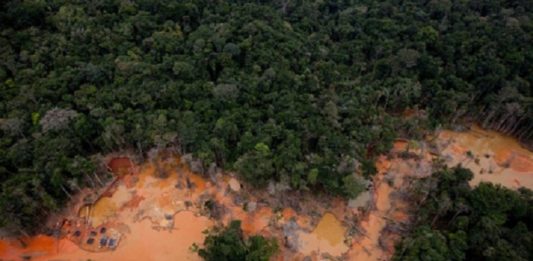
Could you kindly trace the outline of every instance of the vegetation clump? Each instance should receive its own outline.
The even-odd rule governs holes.
[[[423,202],[417,214],[419,218],[411,233],[403,239],[396,249],[394,260],[531,260],[533,256],[533,191],[524,188],[514,191],[501,186],[490,183],[481,183],[473,189],[467,183],[473,176],[470,170],[461,168],[447,169],[434,173],[432,177],[422,182],[430,184],[431,189]]]
[[[233,220],[226,228],[216,228],[212,231],[210,231],[204,242],[204,248],[198,249],[198,253],[205,261],[239,261],[243,260],[250,261],[268,261],[275,254],[278,249],[278,245],[276,239],[269,239],[262,236],[256,235],[245,238],[241,226],[241,222],[237,220]]]

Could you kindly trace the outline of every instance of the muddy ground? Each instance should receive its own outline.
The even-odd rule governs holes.
[[[474,126],[469,132],[443,131],[425,141],[398,140],[389,154],[381,156],[376,163],[378,173],[368,185],[369,189],[352,201],[309,191],[291,191],[286,184],[273,183],[261,191],[241,183],[233,173],[213,173],[207,177],[192,173],[183,157],[169,153],[156,154],[145,163],[135,164],[131,157],[111,155],[106,164],[115,176],[108,180],[108,185],[97,191],[84,190],[77,195],[65,210],[52,218],[48,225],[57,232],[51,236],[40,235],[29,238],[5,238],[0,241],[0,258],[4,260],[21,260],[30,256],[32,260],[178,260],[200,260],[190,247],[194,244],[201,245],[205,236],[203,231],[217,225],[226,225],[233,219],[242,220],[242,227],[246,234],[259,234],[276,237],[280,245],[280,251],[275,260],[388,260],[393,253],[394,244],[409,227],[413,217],[414,207],[407,200],[413,181],[432,174],[435,159],[451,166],[461,164],[474,172],[473,186],[482,181],[496,182],[511,188],[525,187],[533,188],[533,153],[523,148],[512,138]]]

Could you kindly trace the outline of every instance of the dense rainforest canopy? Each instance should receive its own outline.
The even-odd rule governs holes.
[[[367,176],[374,173],[373,157],[387,151],[396,136],[418,135],[420,130],[454,122],[460,119],[474,119],[486,126],[510,133],[525,142],[531,141],[533,131],[532,68],[533,5],[531,1],[506,1],[490,0],[458,1],[442,0],[418,1],[278,0],[274,1],[152,0],[14,0],[0,2],[0,226],[33,231],[48,212],[58,208],[82,186],[96,186],[90,177],[98,169],[96,155],[127,149],[143,155],[151,148],[175,147],[182,153],[191,153],[202,162],[197,170],[206,172],[214,165],[238,172],[251,183],[260,186],[272,179],[284,181],[296,189],[308,189],[354,197],[361,187],[352,174],[357,171]],[[400,114],[408,108],[425,112],[406,119]]]
[[[460,168],[442,170],[434,174],[430,179],[420,183],[425,184],[419,188],[430,186],[429,195],[424,195],[418,215],[419,219],[413,231],[397,247],[394,260],[431,260],[435,261],[460,260],[513,260],[520,261],[533,260],[533,191],[523,188],[518,191],[513,191],[501,186],[490,183],[480,183],[476,188],[471,188],[467,182],[473,177],[471,170]]]

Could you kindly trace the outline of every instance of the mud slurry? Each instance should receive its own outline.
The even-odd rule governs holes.
[[[496,132],[484,130],[476,126],[472,126],[470,130],[465,132],[443,131],[438,134],[435,139],[422,142],[400,140],[396,142],[392,151],[387,157],[382,156],[377,163],[378,174],[374,180],[372,208],[361,222],[359,228],[362,236],[356,238],[348,254],[348,260],[388,260],[392,256],[395,242],[400,238],[401,232],[409,223],[414,211],[410,207],[409,202],[404,199],[410,188],[411,180],[427,176],[433,172],[432,161],[438,158],[444,160],[449,167],[460,165],[470,169],[475,174],[470,185],[475,186],[481,182],[492,182],[513,189],[521,187],[533,188],[533,153],[524,148],[514,139]],[[431,151],[430,146],[436,147],[436,151]]]
[[[194,243],[200,245],[206,236],[201,232],[216,225],[225,225],[235,218],[241,220],[245,234],[260,234],[278,239],[280,250],[274,260],[322,260],[329,259],[352,260],[386,260],[390,258],[402,231],[412,220],[413,211],[406,198],[413,180],[430,175],[433,170],[433,159],[442,158],[450,166],[460,164],[473,170],[475,175],[472,186],[486,180],[514,188],[521,186],[533,188],[533,153],[522,148],[511,138],[474,127],[469,132],[443,131],[430,141],[422,142],[398,140],[389,155],[379,157],[376,163],[378,173],[371,182],[369,189],[358,198],[351,201],[301,192],[257,190],[248,187],[230,174],[216,174],[208,179],[191,172],[178,156],[162,156],[141,165],[135,165],[126,157],[113,158],[108,165],[116,174],[117,179],[94,204],[84,205],[79,202],[73,202],[73,212],[67,215],[59,233],[52,237],[41,235],[29,238],[0,240],[0,260],[21,260],[26,256],[38,260],[200,260],[190,248]],[[430,147],[438,148],[432,151]]]
[[[401,231],[411,220],[409,205],[405,196],[408,192],[410,187],[410,180],[429,176],[432,172],[432,158],[430,154],[422,151],[421,149],[411,149],[402,141],[395,143],[394,148],[388,157],[382,156],[378,159],[376,165],[378,172],[374,179],[372,193],[372,203],[371,207],[359,224],[359,234],[354,239],[347,256],[349,260],[387,260],[392,256],[395,244],[400,236]],[[399,157],[399,153],[409,152],[409,157]]]
[[[139,166],[128,166],[128,173],[121,167],[118,179],[92,204],[86,205],[76,202],[71,204],[82,206],[67,218],[56,236],[40,236],[23,239],[25,247],[15,239],[0,240],[0,258],[7,260],[22,260],[25,256],[35,260],[199,260],[198,256],[189,248],[194,244],[201,245],[204,239],[203,231],[217,225],[227,225],[231,220],[238,219],[242,221],[242,228],[246,234],[259,234],[276,237],[281,243],[287,235],[292,236],[295,241],[292,247],[281,246],[282,251],[276,258],[280,260],[294,260],[308,255],[316,257],[324,251],[339,255],[347,249],[344,243],[344,229],[340,221],[328,213],[314,230],[314,225],[321,217],[299,214],[291,208],[275,209],[267,202],[261,199],[265,194],[249,194],[250,189],[241,189],[241,184],[236,178],[218,174],[213,181],[191,172],[180,160],[179,156],[172,156],[151,161]],[[335,229],[335,236],[331,237],[326,231],[330,229]],[[314,248],[303,240],[315,240]],[[293,229],[283,230],[289,223],[293,224]],[[328,242],[329,246],[322,246],[319,242]]]
[[[467,132],[459,132],[445,131],[441,132],[437,140],[438,145],[443,157],[450,166],[461,164],[464,167],[471,169],[474,175],[471,185],[474,186],[482,182],[490,182],[503,185],[509,188],[514,188],[525,187],[533,189],[533,153],[522,147],[514,138],[492,131],[484,130],[474,125],[471,130]]]
[[[191,244],[203,242],[204,235],[202,231],[212,226],[213,222],[206,217],[200,215],[201,208],[195,205],[201,193],[205,188],[205,180],[187,170],[180,167],[179,158],[172,158],[164,161],[152,162],[136,167],[136,171],[128,174],[121,170],[120,177],[94,204],[81,207],[74,216],[65,221],[59,234],[53,237],[43,236],[23,240],[27,247],[14,240],[0,241],[5,246],[0,248],[0,259],[11,260],[20,260],[27,256],[31,256],[33,260],[180,260],[199,260],[198,256],[189,250]],[[41,237],[47,240],[43,242],[35,242]],[[166,173],[167,178],[161,178],[161,173]]]

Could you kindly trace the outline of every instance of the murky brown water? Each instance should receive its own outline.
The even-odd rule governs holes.
[[[301,247],[300,248],[300,252],[306,255],[311,255],[314,253],[320,254],[321,253],[328,253],[334,256],[339,256],[348,250],[348,246],[342,241],[344,241],[346,229],[334,215],[330,213],[326,213],[315,228],[311,233],[301,231],[299,234]]]
[[[433,156],[423,148],[425,144],[403,140],[394,143],[393,154],[408,151],[418,155],[420,159],[403,159],[399,157],[380,157],[376,165],[378,172],[373,181],[373,188],[349,207],[347,200],[335,199],[317,208],[318,212],[296,211],[289,207],[280,208],[269,204],[265,199],[266,193],[255,195],[242,188],[240,182],[235,178],[221,175],[215,183],[191,172],[181,164],[179,156],[135,166],[128,158],[118,158],[110,162],[110,167],[120,178],[94,205],[83,207],[76,211],[76,218],[63,227],[62,236],[58,239],[41,235],[23,240],[27,246],[23,247],[16,239],[0,239],[0,260],[20,260],[24,256],[31,256],[35,260],[199,260],[198,256],[188,248],[194,243],[199,244],[205,239],[202,231],[216,224],[226,224],[233,219],[242,219],[242,228],[248,235],[257,233],[278,238],[281,250],[275,260],[302,260],[306,255],[317,261],[329,256],[346,257],[350,260],[389,260],[398,237],[386,228],[410,221],[409,204],[396,195],[408,186],[405,177],[422,177],[430,174]],[[474,127],[471,131],[465,132],[442,131],[435,141],[448,165],[460,164],[473,170],[475,175],[472,186],[486,180],[514,188],[522,185],[533,189],[533,153],[524,149],[512,138]],[[222,208],[221,216],[210,220],[203,204],[209,198],[215,200]],[[117,241],[116,249],[112,250],[99,244],[102,238],[112,238]],[[348,226],[354,219],[351,213],[360,214],[358,207],[368,210],[353,227]],[[242,201],[254,202],[254,210],[244,208]],[[305,208],[316,203],[304,201],[299,204]],[[287,232],[286,227],[292,223],[294,228],[292,232]],[[358,231],[354,236],[346,231],[354,229]],[[90,238],[96,240],[91,245],[86,241]],[[80,235],[75,235],[75,231],[81,231]]]

